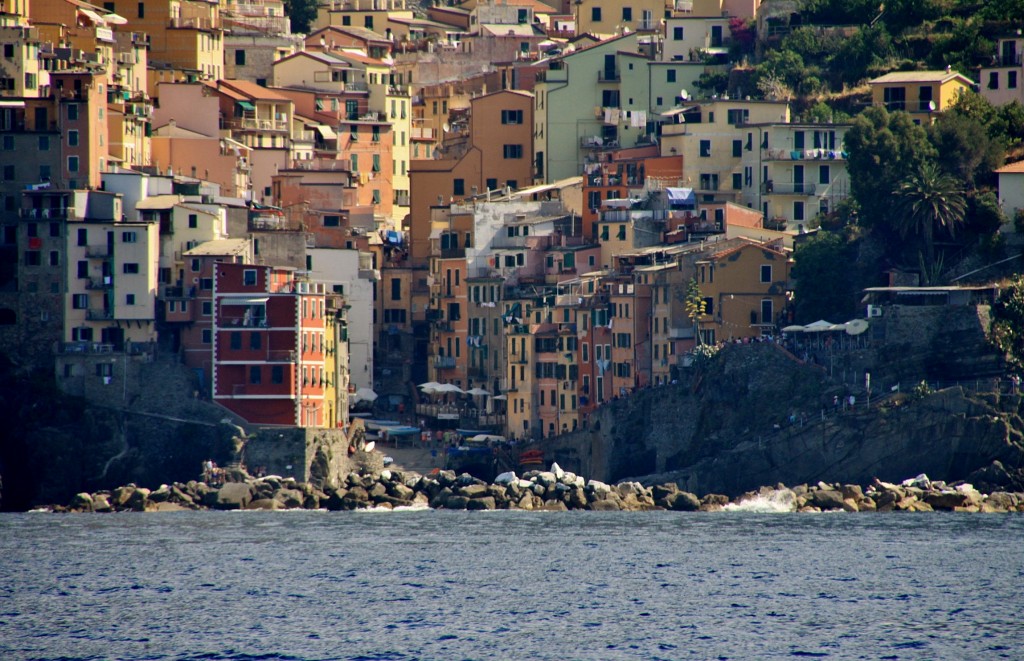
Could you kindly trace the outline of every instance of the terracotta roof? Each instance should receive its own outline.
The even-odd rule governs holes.
[[[282,101],[283,102],[290,101],[290,99],[274,91],[249,81],[233,79],[218,81],[218,90],[228,90],[241,94],[250,99],[257,100]]]
[[[1024,161],[1019,161],[1014,163],[1010,163],[994,171],[997,173],[1004,173],[1008,174],[1015,173],[1024,173]]]
[[[937,70],[939,71],[921,71],[895,72],[889,73],[877,78],[870,80],[869,84],[919,83],[935,82],[942,83],[955,79],[960,79],[964,84],[973,85],[973,81],[960,73],[955,71]]]

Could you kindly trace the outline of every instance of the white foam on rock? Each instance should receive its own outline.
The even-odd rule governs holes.
[[[791,490],[772,491],[766,495],[759,495],[742,501],[738,503],[729,503],[723,506],[723,511],[761,513],[787,513],[796,511],[797,507],[795,494]]]

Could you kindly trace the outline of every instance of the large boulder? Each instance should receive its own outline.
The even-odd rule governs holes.
[[[677,491],[665,498],[665,506],[675,511],[684,511],[689,512],[698,511],[701,506],[701,501],[697,498],[695,494],[683,491]]]
[[[84,511],[93,511],[93,499],[92,495],[86,492],[82,492],[75,495],[71,500],[70,507],[75,510]]]
[[[224,484],[221,488],[217,490],[216,503],[215,508],[225,510],[231,510],[244,509],[248,506],[252,499],[252,489],[247,483],[241,482],[229,482]]]
[[[965,495],[959,492],[954,491],[952,492],[930,493],[925,496],[924,501],[930,505],[933,509],[938,510],[952,511],[958,507],[964,506],[967,502]]]
[[[606,499],[604,500],[597,500],[589,503],[588,508],[593,511],[619,511],[621,508],[617,500],[611,499]]]
[[[496,509],[495,499],[490,496],[482,496],[484,497],[473,498],[468,501],[466,505],[466,509],[471,510],[492,510]]]
[[[834,489],[819,489],[811,492],[808,496],[810,503],[814,506],[824,510],[829,510],[844,509],[844,500],[842,492]]]
[[[488,486],[483,484],[472,484],[460,488],[458,492],[459,494],[468,498],[480,498],[488,495]]]

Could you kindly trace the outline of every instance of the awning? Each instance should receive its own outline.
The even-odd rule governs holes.
[[[643,200],[628,198],[618,198],[606,200],[601,205],[607,208],[629,209],[634,204],[641,202]]]
[[[269,297],[221,297],[221,305],[247,306],[265,304],[269,301]]]
[[[110,13],[104,16],[107,23],[114,25],[123,25],[127,23],[127,19],[115,13]]]
[[[679,188],[667,187],[666,190],[668,201],[675,204],[695,203],[695,195],[692,188]]]
[[[237,103],[242,109],[250,111],[255,111],[255,106],[251,102],[247,101],[237,101]]]
[[[315,130],[319,132],[324,140],[336,140],[337,136],[336,132],[329,126],[323,124],[314,126]]]
[[[684,108],[677,108],[667,111],[660,113],[661,116],[667,117],[671,117],[690,111],[695,107],[686,107]]]
[[[95,12],[91,10],[83,8],[79,8],[78,10],[80,14],[84,15],[86,17],[95,24],[105,24],[105,19]]]
[[[26,103],[22,100],[0,99],[0,108],[24,108]]]

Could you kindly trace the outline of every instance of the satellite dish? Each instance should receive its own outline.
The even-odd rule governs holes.
[[[443,132],[447,133],[450,132],[451,128],[449,124],[450,123],[445,122],[442,127],[443,131]]]
[[[934,112],[936,109],[936,105],[934,101],[935,100],[932,100],[928,102],[928,108],[930,112]]]
[[[680,98],[685,101],[689,99],[690,97],[689,93],[685,88],[680,90]]]
[[[869,326],[868,322],[864,319],[858,319],[860,318],[849,321],[845,325],[847,334],[853,336],[861,334],[867,330]]]

